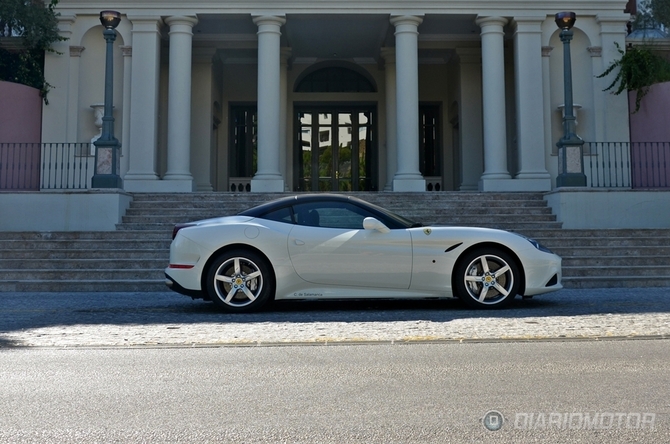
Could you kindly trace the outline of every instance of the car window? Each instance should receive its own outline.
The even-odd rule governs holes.
[[[326,228],[351,229],[363,229],[363,220],[374,215],[359,207],[346,202],[340,202],[334,201],[330,202],[307,203],[294,205],[294,210],[297,225],[312,226]]]
[[[290,207],[284,207],[277,210],[269,212],[262,216],[265,219],[286,223],[293,224],[293,220]]]

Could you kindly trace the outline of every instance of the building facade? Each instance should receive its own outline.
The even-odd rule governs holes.
[[[67,38],[46,56],[46,78],[53,88],[43,109],[42,142],[89,142],[97,133],[93,107],[103,101],[105,45],[98,16],[101,9],[115,9],[123,15],[114,49],[114,100],[115,136],[122,142],[120,168],[125,192],[257,191],[549,191],[554,188],[559,166],[556,144],[563,134],[561,110],[564,102],[563,49],[553,15],[568,8],[578,15],[571,44],[573,84],[578,136],[589,142],[629,142],[628,98],[602,91],[612,80],[597,78],[619,55],[615,45],[625,46],[629,14],[624,12],[626,1],[592,0],[582,2],[479,0],[446,1],[350,0],[235,1],[231,0],[110,2],[61,0],[57,7],[62,35]]]

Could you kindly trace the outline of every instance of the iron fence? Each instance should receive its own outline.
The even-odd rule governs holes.
[[[90,154],[90,143],[0,143],[0,190],[25,191],[34,191],[52,189],[87,189],[89,181],[93,171],[93,158]]]
[[[587,142],[584,146],[584,169],[589,181],[590,186],[596,188],[628,188],[639,189],[670,188],[670,142]]]

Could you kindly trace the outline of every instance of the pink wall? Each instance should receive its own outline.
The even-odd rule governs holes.
[[[667,109],[670,98],[670,82],[651,85],[648,94],[643,97],[640,103],[640,109],[633,113],[635,109],[636,92],[629,92],[631,150],[631,171],[633,188],[670,188],[670,137],[670,114]]]
[[[631,142],[670,142],[670,113],[668,113],[668,105],[670,102],[670,82],[663,83],[652,85],[647,95],[642,98],[640,108],[636,113],[632,113],[635,109],[636,92],[629,92],[630,124]]]
[[[0,143],[26,142],[41,143],[41,128],[42,100],[37,89],[27,86],[10,82],[0,81]]]
[[[42,100],[37,89],[23,85],[4,81],[0,81],[0,191],[11,190],[39,190],[39,185]]]

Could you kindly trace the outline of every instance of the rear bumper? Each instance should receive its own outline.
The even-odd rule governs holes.
[[[178,283],[172,277],[165,273],[165,283],[168,288],[180,294],[188,296],[194,299],[206,299],[206,295],[202,291],[198,290],[193,290],[185,288]]]

